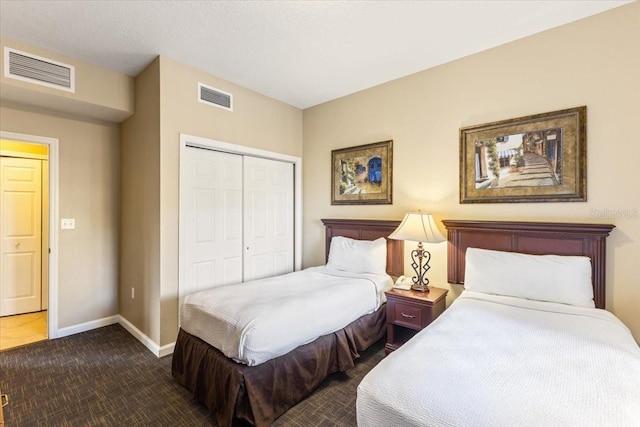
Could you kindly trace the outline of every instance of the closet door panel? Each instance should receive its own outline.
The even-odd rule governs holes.
[[[293,271],[294,258],[293,211],[294,196],[293,187],[293,165],[289,163],[246,156],[244,162],[244,281],[259,279]]]
[[[184,295],[217,286],[242,282],[242,202],[242,156],[209,150],[188,147],[184,153],[186,157],[187,173],[183,175],[185,180],[182,190],[184,223],[184,282],[185,290]]]

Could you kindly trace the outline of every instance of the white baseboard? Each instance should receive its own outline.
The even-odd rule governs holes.
[[[173,353],[175,342],[165,345],[161,347],[145,334],[141,331],[125,318],[118,314],[119,323],[130,333],[144,345],[155,355],[158,357],[162,357]]]
[[[119,323],[120,315],[115,315],[96,320],[83,323],[67,327],[58,329],[57,333],[55,338],[60,338],[91,330],[110,325],[114,324]]]
[[[172,354],[175,346],[175,342],[162,346],[160,346],[126,319],[120,315],[115,315],[88,322],[63,328],[57,330],[56,336],[50,338],[60,338],[118,323],[127,330],[132,335],[137,339],[155,355],[158,357],[163,357]]]
[[[159,352],[158,357],[163,357],[169,355],[171,355],[174,351],[175,346],[175,342],[168,344],[161,347],[160,348]]]

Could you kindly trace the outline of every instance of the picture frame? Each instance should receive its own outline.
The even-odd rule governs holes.
[[[573,108],[460,128],[460,203],[576,202],[587,201],[586,163],[587,159],[586,142],[586,106]]]
[[[393,141],[390,140],[340,149],[332,150],[331,195],[331,205],[343,205],[392,204],[392,185]]]

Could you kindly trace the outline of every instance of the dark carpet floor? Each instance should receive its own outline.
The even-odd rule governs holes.
[[[10,402],[4,409],[5,427],[56,426],[211,426],[215,424],[204,406],[193,401],[188,391],[174,381],[171,375],[171,356],[158,358],[119,325],[112,325],[83,333],[0,352],[0,390],[9,396]],[[356,426],[355,403],[357,386],[366,373],[384,357],[384,342],[379,342],[362,354],[355,367],[347,372],[332,375],[310,396],[284,414],[275,422],[274,426]]]

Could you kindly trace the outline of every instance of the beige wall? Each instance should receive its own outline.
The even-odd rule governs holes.
[[[165,57],[161,57],[161,226],[161,308],[161,344],[173,343],[177,335],[178,313],[178,246],[179,206],[179,134],[183,133],[249,147],[295,156],[302,156],[302,110],[293,107]],[[233,94],[233,112],[207,105],[197,101],[197,82],[202,83]]]
[[[135,114],[130,118],[121,124],[121,204],[119,299],[120,314],[156,343],[160,343],[160,246],[160,90],[160,62],[156,59],[135,80]],[[135,288],[135,298],[131,298],[131,287]]]
[[[158,345],[174,342],[177,333],[178,215],[179,134],[184,133],[289,155],[302,156],[302,111],[167,58],[158,58],[135,79],[12,40],[2,39],[1,44],[75,66],[77,82],[76,93],[70,93],[1,77],[2,111],[0,130],[60,138],[60,217],[76,217],[79,230],[60,233],[59,327],[73,326],[119,313]],[[197,102],[197,81],[234,94],[234,112],[229,112]],[[130,117],[119,126],[108,122]],[[135,287],[135,298],[131,298],[131,287]],[[83,285],[90,277],[92,285]]]
[[[607,266],[607,307],[623,320],[640,341],[640,296],[636,268],[640,255],[640,172],[633,160],[640,157],[640,4],[636,3],[542,33],[305,110],[303,165],[304,224],[303,265],[308,266],[322,263],[324,254],[323,228],[320,219],[333,217],[388,218],[401,219],[406,211],[420,209],[431,212],[439,219],[500,219],[614,223],[616,227],[608,241]],[[459,164],[459,127],[574,107],[587,105],[588,173],[588,203],[462,204],[458,203]],[[394,139],[393,205],[367,206],[330,206],[330,165],[332,149],[387,140]],[[430,277],[433,284],[446,287],[446,244],[433,248]],[[460,288],[455,285],[451,297],[459,294]]]
[[[290,106],[164,57],[159,57],[145,72],[136,78],[136,114],[122,125],[122,226],[120,300],[120,313],[160,346],[174,342],[177,335],[178,315],[178,239],[179,217],[179,137],[182,133],[289,155],[300,156],[302,152],[302,111]],[[197,85],[198,81],[233,94],[234,99],[233,112],[202,104],[197,99]],[[143,292],[143,301],[131,300],[130,287],[136,285],[136,294]]]
[[[59,139],[59,182],[58,186],[59,218],[76,218],[76,230],[58,230],[58,329],[73,326],[118,314],[117,291],[119,185],[119,171],[118,126],[111,123],[81,120],[32,108],[5,107],[4,102],[0,108],[0,130],[10,132],[55,138]]]
[[[119,129],[114,120],[120,121],[133,113],[133,78],[119,73],[79,61],[10,39],[0,37],[0,48],[9,47],[74,66],[76,75],[76,91],[71,93],[5,77],[3,71],[0,76],[0,130],[59,139],[59,218],[76,218],[76,230],[59,230],[58,328],[71,327],[118,314],[118,292],[119,174]],[[4,55],[0,55],[0,68],[4,69]]]

